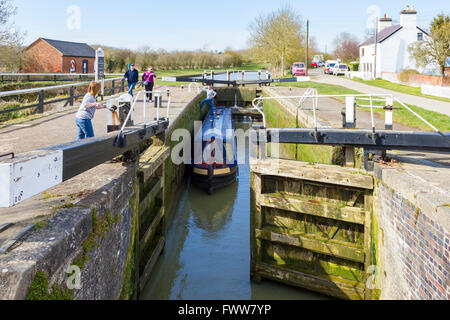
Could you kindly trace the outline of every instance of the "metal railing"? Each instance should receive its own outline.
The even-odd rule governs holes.
[[[19,96],[27,94],[38,93],[38,101],[35,103],[23,106],[5,109],[0,109],[0,114],[4,114],[23,110],[27,109],[36,108],[32,113],[43,113],[45,104],[46,105],[67,101],[65,107],[68,105],[73,106],[76,99],[83,97],[86,94],[75,95],[75,89],[76,87],[89,85],[90,82],[79,82],[70,84],[36,88],[15,90],[14,91],[0,92],[0,98],[15,96]],[[113,95],[117,92],[124,92],[126,88],[124,78],[113,78],[111,79],[104,79],[103,82],[112,82],[111,88],[104,89],[104,83],[102,86],[103,89],[102,96],[106,96]],[[49,101],[45,101],[45,92],[55,91],[61,89],[69,89],[69,93],[68,97],[53,99]],[[120,81],[120,85],[116,87],[116,81]]]
[[[434,131],[442,136],[445,136],[442,132],[405,104],[391,94],[366,94],[344,95],[314,95],[292,96],[263,97],[256,98],[252,101],[252,105],[256,108],[262,101],[267,100],[279,100],[304,99],[311,98],[315,99],[326,98],[354,98],[356,102],[356,100],[363,100],[368,101],[371,103],[366,107],[370,107],[371,117],[371,123],[373,132],[375,133],[375,129],[374,108],[382,108],[389,112],[393,112],[393,107],[394,101],[398,102],[399,104],[428,126]],[[317,110],[317,105],[313,103],[314,128],[317,133],[318,125],[316,112]],[[381,101],[386,102],[386,106],[384,107],[374,105],[374,101]],[[383,99],[378,99],[381,97],[386,97]]]
[[[131,105],[130,110],[119,132],[117,137],[117,141],[121,141],[122,137],[124,136],[124,132],[129,122],[135,111],[135,108],[141,95],[144,95],[143,106],[143,116],[144,122],[141,124],[145,129],[148,124],[147,119],[147,100],[146,98],[147,94],[153,94],[155,97],[156,113],[157,111],[155,122],[158,123],[161,121],[167,121],[169,120],[171,100],[170,92],[167,92],[168,96],[167,109],[167,118],[160,118],[160,109],[162,106],[162,98],[163,94],[162,91],[147,91],[143,90],[138,92],[134,98]]]
[[[96,78],[94,73],[83,74],[77,73],[13,73],[8,73],[4,72],[0,74],[0,82],[8,82],[25,81],[29,82],[44,81],[55,81],[53,82],[62,81],[72,81],[76,78],[82,80],[88,78]],[[104,74],[108,77],[113,76],[120,76],[123,74],[115,73],[110,74]],[[34,79],[32,78],[49,78],[51,79]]]

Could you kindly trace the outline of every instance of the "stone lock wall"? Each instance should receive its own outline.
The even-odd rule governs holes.
[[[134,199],[137,190],[136,179],[136,170],[134,165],[126,166],[119,164],[105,164],[95,169],[96,173],[104,176],[109,174],[111,182],[100,189],[88,195],[75,204],[67,203],[55,213],[43,229],[35,230],[26,237],[19,246],[0,258],[2,269],[0,276],[0,299],[21,299],[39,300],[49,298],[78,299],[82,300],[131,298],[134,293],[134,260],[135,224],[137,208]],[[67,272],[71,266],[80,268],[79,290],[70,290],[67,285],[70,275],[74,276],[76,271]],[[59,186],[59,192],[65,186]],[[77,284],[74,279],[73,284]]]

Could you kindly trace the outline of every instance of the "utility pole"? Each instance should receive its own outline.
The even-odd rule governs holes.
[[[308,76],[308,66],[309,68],[308,59],[309,43],[309,20],[307,20],[307,25],[306,42],[306,62],[305,60],[306,68],[306,76]]]
[[[374,58],[375,56],[374,67],[374,79],[378,78],[377,77],[377,55],[378,39],[378,35],[379,19],[377,16],[376,21],[375,39],[375,51]]]

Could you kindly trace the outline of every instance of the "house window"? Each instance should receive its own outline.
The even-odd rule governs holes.
[[[418,41],[423,41],[423,33],[418,33],[417,38]]]
[[[363,57],[365,53],[365,49],[363,47],[361,50],[361,56]]]

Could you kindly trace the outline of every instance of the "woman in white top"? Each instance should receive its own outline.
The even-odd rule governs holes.
[[[97,102],[96,98],[99,93],[101,89],[100,83],[95,82],[91,82],[88,89],[88,93],[84,97],[81,105],[76,116],[76,124],[78,128],[78,140],[81,140],[94,137],[94,132],[92,123],[92,119],[94,118],[96,110],[106,108]]]

